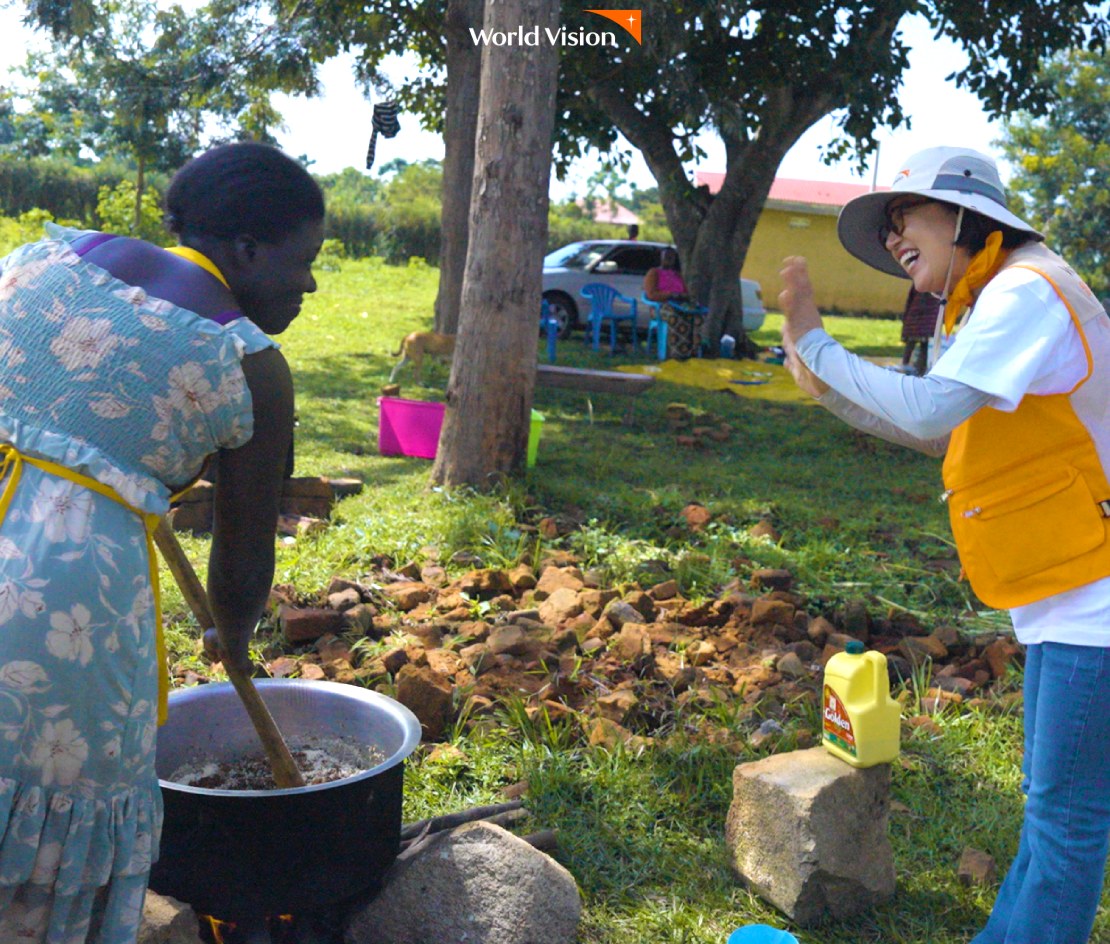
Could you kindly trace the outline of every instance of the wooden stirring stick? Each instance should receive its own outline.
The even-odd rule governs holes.
[[[270,713],[249,676],[230,663],[223,663],[229,678],[243,703],[261,742],[278,787],[283,789],[306,786],[303,777]],[[203,632],[215,625],[209,606],[206,592],[167,521],[163,518],[155,531],[155,541]]]

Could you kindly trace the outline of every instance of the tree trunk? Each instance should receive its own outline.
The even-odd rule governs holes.
[[[444,136],[445,148],[440,238],[440,277],[435,307],[435,331],[447,334],[457,334],[468,241],[468,221],[474,169],[475,138],[478,114],[481,67],[481,47],[473,42],[468,29],[482,27],[483,0],[449,0],[446,18],[446,64],[447,82]]]
[[[548,197],[558,60],[556,47],[542,41],[538,46],[488,46],[483,49],[474,177],[469,222],[469,241],[456,347],[447,393],[447,409],[432,477],[437,484],[488,488],[524,465],[534,383],[543,256],[546,244]],[[483,27],[512,34],[522,25],[539,28],[541,37],[558,29],[559,0],[488,0]]]
[[[740,160],[729,166],[721,189],[701,221],[693,247],[687,249],[688,266],[685,271],[693,295],[709,307],[709,314],[701,328],[701,336],[709,356],[718,356],[720,337],[727,333],[736,338],[738,352],[750,351],[743,325],[743,306],[739,277],[753,232],[782,156],[779,149],[760,149],[754,160]]]
[[[142,216],[142,199],[145,189],[145,162],[144,157],[140,152],[137,156],[137,168],[135,198],[133,213],[132,232],[137,238],[141,232]]]
[[[726,330],[737,338],[739,351],[751,350],[743,330],[739,274],[759,215],[783,156],[809,127],[840,104],[834,95],[797,94],[788,86],[769,90],[759,135],[745,139],[724,134],[727,157],[726,176],[720,191],[711,197],[704,188],[695,188],[683,168],[674,145],[673,131],[667,123],[644,112],[612,82],[601,82],[589,88],[590,97],[630,142],[640,150],[659,187],[660,200],[682,263],[683,275],[693,297],[711,310],[700,331],[710,356],[719,353],[719,340]]]

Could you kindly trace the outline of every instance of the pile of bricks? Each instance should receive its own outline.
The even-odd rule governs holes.
[[[341,498],[360,493],[364,485],[360,480],[348,478],[299,477],[286,479],[283,486],[277,530],[278,534],[295,536],[316,531],[327,526],[327,520],[336,501]],[[213,505],[216,486],[208,481],[199,479],[175,504],[167,517],[175,530],[197,533],[210,533],[213,525]]]

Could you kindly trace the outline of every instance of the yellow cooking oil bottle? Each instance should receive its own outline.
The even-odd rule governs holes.
[[[856,767],[868,767],[893,761],[899,754],[900,730],[900,705],[890,697],[886,657],[877,651],[866,651],[863,642],[853,640],[847,643],[845,651],[832,655],[825,667],[822,706],[823,730],[822,744],[831,754]]]

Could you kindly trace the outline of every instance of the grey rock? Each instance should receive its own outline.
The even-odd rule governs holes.
[[[145,896],[143,915],[137,939],[137,944],[203,944],[199,931],[197,916],[190,906],[167,896],[160,895],[149,890]]]
[[[614,600],[606,606],[604,613],[618,631],[625,623],[644,623],[644,615],[635,607],[623,600]]]
[[[733,798],[727,818],[726,834],[735,872],[745,884],[800,925],[811,925],[830,918],[838,920],[856,915],[892,897],[896,888],[893,855],[888,835],[890,765],[859,769],[851,767],[819,748],[776,755],[735,767],[733,778]]]
[[[573,877],[560,864],[504,829],[488,823],[476,822],[434,835],[421,848],[392,867],[379,894],[350,913],[344,933],[345,944],[536,944],[573,944],[581,911],[581,898]]]

